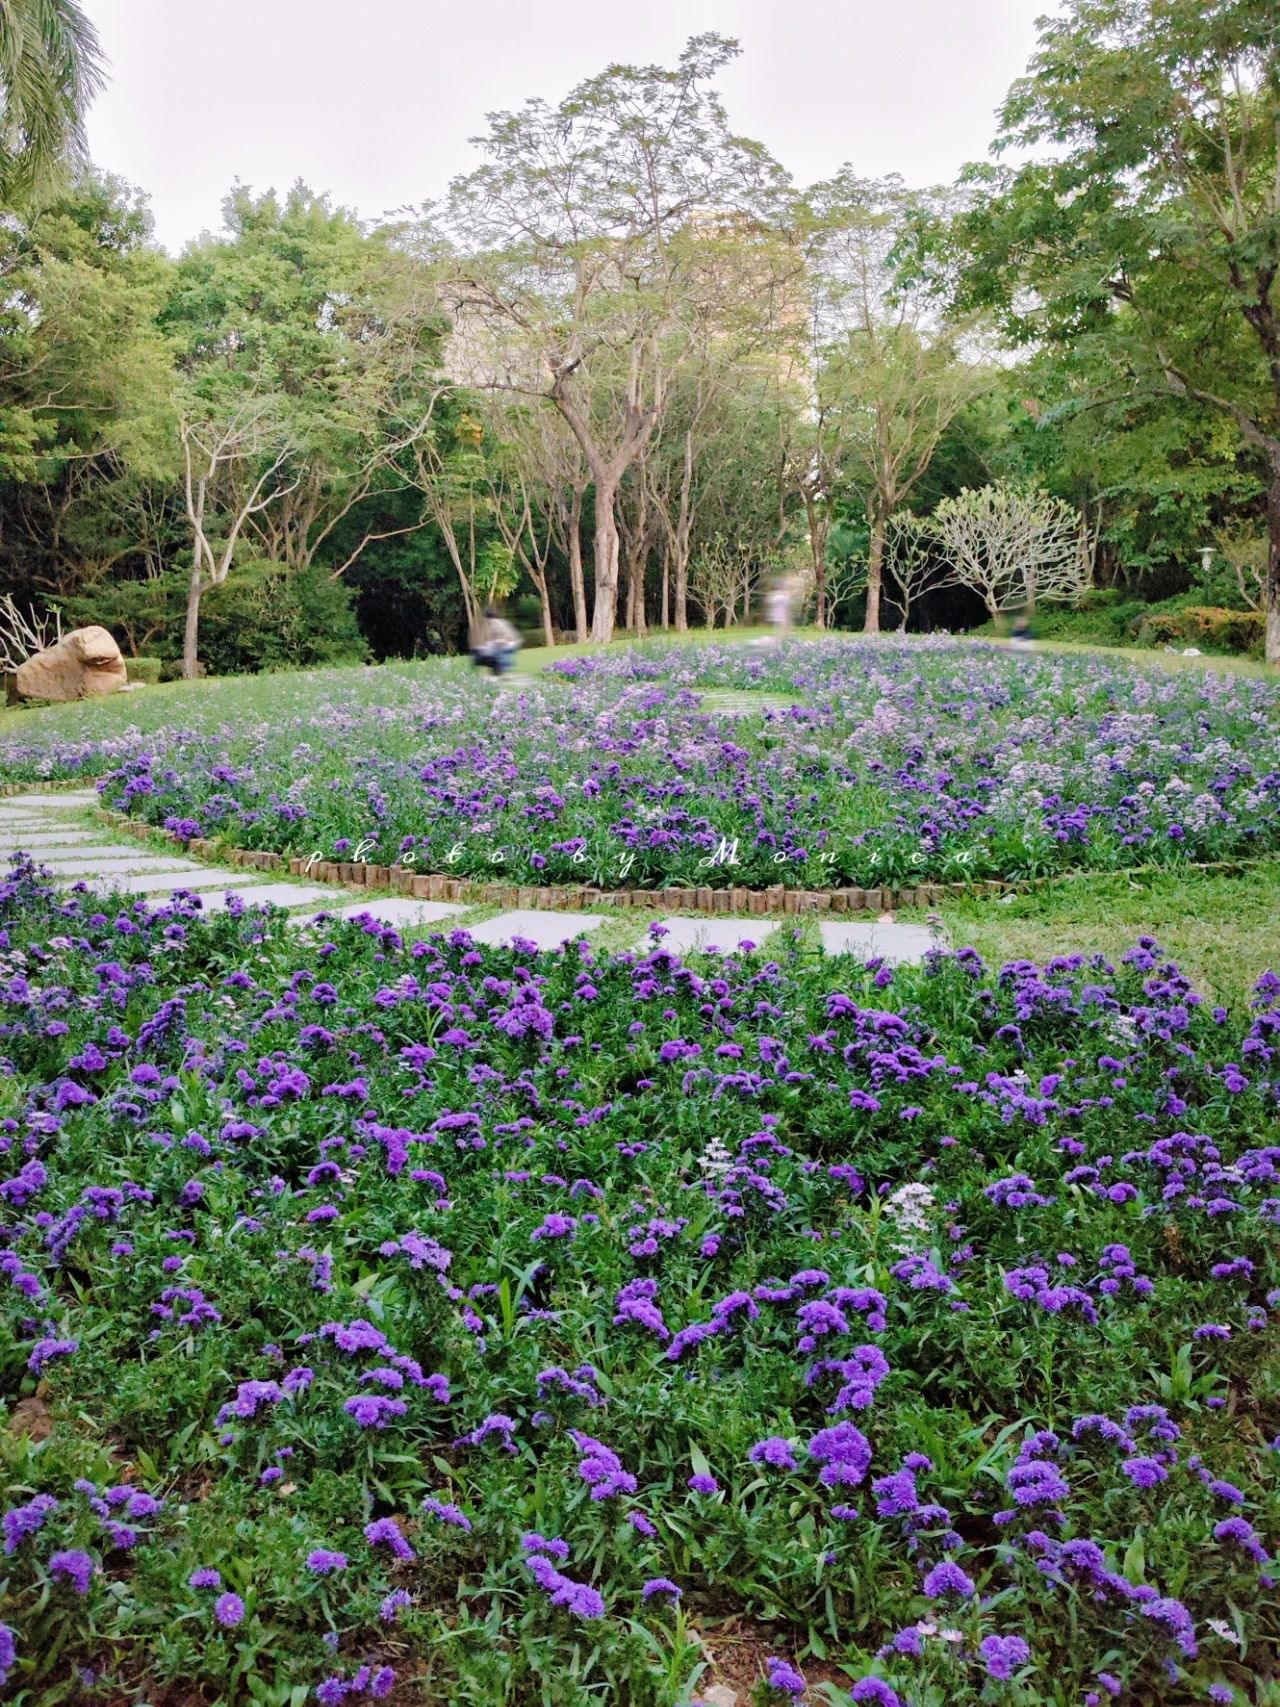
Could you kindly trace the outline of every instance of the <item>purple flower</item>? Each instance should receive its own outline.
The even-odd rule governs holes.
[[[77,1549],[55,1552],[47,1562],[51,1577],[65,1577],[72,1583],[77,1593],[87,1595],[95,1567],[92,1559],[86,1552]]]
[[[719,1485],[713,1476],[707,1474],[697,1473],[688,1478],[687,1485],[690,1490],[700,1494],[711,1495],[719,1492]]]
[[[665,1577],[658,1577],[646,1581],[642,1589],[642,1598],[647,1601],[661,1595],[669,1597],[673,1600],[679,1600],[682,1591],[675,1584]]]
[[[379,1616],[382,1621],[388,1623],[394,1622],[400,1610],[413,1604],[411,1597],[404,1589],[398,1589],[393,1591],[382,1600],[379,1610]]]
[[[56,1357],[65,1357],[74,1354],[78,1347],[79,1342],[73,1339],[61,1340],[50,1338],[43,1338],[36,1343],[29,1356],[27,1367],[33,1373],[40,1374],[47,1362]]]
[[[1215,1525],[1213,1533],[1215,1539],[1233,1541],[1258,1563],[1263,1564],[1269,1562],[1269,1555],[1252,1526],[1244,1518],[1236,1516],[1222,1521]]]
[[[748,1457],[751,1462],[759,1464],[766,1464],[774,1468],[792,1471],[798,1469],[790,1442],[782,1437],[772,1436],[761,1440],[750,1448]]]
[[[951,1595],[967,1598],[975,1594],[975,1585],[969,1576],[958,1566],[951,1561],[944,1560],[930,1570],[924,1579],[923,1591],[928,1598],[936,1599]]]
[[[383,1429],[395,1417],[407,1415],[407,1406],[403,1401],[376,1394],[360,1394],[346,1400],[343,1407],[344,1411],[354,1419],[361,1428]]]
[[[457,1505],[440,1501],[428,1495],[422,1502],[424,1511],[437,1517],[442,1521],[467,1533],[472,1533],[472,1525],[470,1520]]]
[[[25,1504],[15,1507],[4,1513],[2,1522],[5,1554],[13,1554],[22,1541],[39,1530],[48,1516],[58,1509],[58,1501],[50,1495],[38,1494]]]
[[[1187,1608],[1182,1602],[1170,1597],[1158,1597],[1140,1602],[1138,1609],[1139,1614],[1162,1626],[1172,1638],[1185,1658],[1195,1658],[1198,1651],[1193,1619]]]
[[[396,1558],[403,1560],[412,1560],[415,1556],[411,1547],[404,1537],[397,1523],[393,1518],[388,1517],[372,1521],[366,1525],[363,1532],[366,1539],[373,1546],[383,1545],[388,1547]]]
[[[570,1557],[570,1549],[567,1543],[560,1537],[546,1538],[536,1532],[528,1532],[521,1538],[521,1546],[526,1552],[546,1554],[563,1562]]]
[[[201,1567],[192,1572],[188,1579],[188,1585],[193,1589],[210,1588],[220,1588],[222,1580],[220,1573],[215,1569],[208,1567]]]
[[[851,1700],[861,1707],[903,1707],[900,1697],[890,1685],[881,1679],[868,1676],[856,1682],[851,1690]]]
[[[228,1592],[219,1596],[214,1605],[214,1614],[219,1624],[226,1628],[235,1628],[244,1620],[246,1608],[244,1602],[238,1595]]]
[[[787,1662],[776,1656],[770,1656],[766,1659],[767,1685],[773,1692],[797,1698],[804,1694],[806,1687],[804,1677]]]
[[[541,1588],[550,1595],[551,1604],[564,1607],[576,1616],[588,1620],[603,1617],[606,1609],[602,1596],[588,1585],[576,1582],[561,1573],[544,1553],[534,1552],[524,1561]]]
[[[1168,1471],[1164,1464],[1154,1458],[1147,1456],[1134,1456],[1124,1460],[1120,1468],[1137,1488],[1148,1489],[1167,1479]]]
[[[326,1575],[345,1570],[349,1564],[347,1555],[339,1551],[320,1548],[312,1550],[307,1556],[306,1563],[308,1569],[318,1575]]]
[[[822,1465],[820,1480],[827,1486],[858,1485],[864,1480],[870,1467],[872,1454],[868,1439],[850,1422],[841,1422],[816,1434],[809,1442],[808,1450],[811,1457]]]
[[[984,1638],[980,1644],[979,1652],[988,1675],[999,1681],[1008,1681],[1018,1667],[1027,1663],[1030,1658],[1030,1647],[1022,1637],[992,1635]]]

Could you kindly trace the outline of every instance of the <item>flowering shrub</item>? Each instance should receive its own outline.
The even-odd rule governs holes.
[[[226,684],[182,701],[182,727],[162,723],[170,701],[128,708],[139,721],[108,737],[112,707],[49,714],[35,735],[0,743],[0,759],[14,776],[100,776],[104,801],[158,827],[303,857],[411,863],[421,870],[525,883],[660,886],[666,883],[833,886],[1036,875],[1243,856],[1280,848],[1280,689],[1270,682],[1206,673],[1144,673],[1123,660],[1019,655],[945,641],[833,640],[784,643],[764,652],[737,645],[643,647],[565,661],[499,699],[452,663]],[[714,690],[727,686],[783,693],[755,718],[717,709]],[[514,1009],[507,1024],[537,1023]]]
[[[1280,978],[1263,978],[1251,1013],[1209,1010],[1148,939],[1115,967],[1072,958],[987,969],[970,950],[903,971],[762,955],[684,964],[660,945],[605,959],[581,944],[554,956],[475,948],[463,932],[406,946],[393,931],[346,922],[300,937],[276,914],[55,895],[26,867],[0,886],[0,1392],[10,1407],[47,1406],[49,1438],[5,1429],[0,1668],[24,1701],[157,1699],[179,1684],[211,1701],[621,1702],[666,1707],[696,1698],[702,1647],[730,1613],[761,1627],[761,1697],[922,1704],[1242,1701],[1277,1662],[1276,1496]],[[535,1004],[547,1023],[513,1028],[505,1016]]]

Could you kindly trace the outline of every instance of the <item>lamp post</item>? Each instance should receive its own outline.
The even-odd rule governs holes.
[[[1207,575],[1211,567],[1213,558],[1215,554],[1215,548],[1212,546],[1206,546],[1201,548],[1200,552],[1202,568],[1202,572]]]

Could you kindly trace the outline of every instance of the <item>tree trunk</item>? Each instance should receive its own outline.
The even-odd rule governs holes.
[[[633,542],[628,554],[628,589],[626,611],[626,625],[638,638],[646,635],[646,620],[644,590],[647,539],[643,538]]]
[[[688,631],[688,549],[681,545],[676,554],[675,591],[675,632],[683,633]]]
[[[662,565],[661,590],[661,626],[664,631],[668,629],[670,624],[670,606],[669,602],[670,584],[670,548],[663,550]]]
[[[549,648],[554,648],[556,642],[549,595],[547,577],[545,569],[537,584],[540,596],[544,643]]]
[[[864,624],[864,634],[880,633],[880,611],[886,531],[883,517],[877,512],[872,514],[868,561],[867,600]]]
[[[1266,616],[1265,658],[1268,663],[1274,665],[1280,664],[1280,445],[1274,445],[1271,451],[1271,463],[1268,496],[1268,518],[1269,550],[1264,605]]]
[[[581,543],[581,521],[584,493],[581,488],[575,488],[568,524],[568,553],[570,577],[574,606],[576,638],[579,643],[585,642],[589,636]]]
[[[183,679],[196,679],[198,659],[198,630],[201,599],[203,588],[201,571],[198,564],[193,566],[189,583],[185,625],[183,663]]]
[[[619,537],[615,513],[616,485],[603,484],[597,479],[595,493],[594,570],[595,586],[591,639],[598,643],[608,643],[612,638],[615,625],[619,575]]]
[[[806,485],[804,496],[805,510],[814,575],[815,608],[814,625],[821,630],[826,627],[827,605],[827,581],[826,548],[828,527],[827,519],[820,511],[819,500]]]

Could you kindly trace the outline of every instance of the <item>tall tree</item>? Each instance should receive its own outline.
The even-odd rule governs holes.
[[[786,177],[761,147],[733,135],[713,80],[738,51],[736,43],[713,34],[691,39],[675,68],[614,65],[580,85],[554,109],[535,99],[516,112],[495,113],[479,145],[489,159],[452,186],[445,217],[457,254],[451,281],[458,328],[453,351],[461,378],[542,397],[559,412],[580,446],[592,476],[595,518],[593,639],[606,641],[614,631],[619,581],[618,491],[624,476],[648,444],[665,408],[673,364],[722,301],[726,282],[714,260],[729,237],[738,251],[750,249],[775,215]],[[756,293],[771,289],[767,267],[762,267]]]
[[[1228,419],[1265,472],[1268,487],[1267,658],[1280,663],[1280,110],[1280,39],[1273,0],[1158,0],[1069,0],[1061,16],[1041,21],[1039,52],[1004,104],[998,146],[1050,153],[1018,169],[974,167],[969,174],[984,194],[958,228],[969,258],[959,280],[958,300],[997,306],[1013,338],[1094,350],[1138,392],[1163,392]]]
[[[952,420],[989,384],[981,364],[963,346],[976,335],[975,316],[945,316],[932,289],[897,266],[898,249],[917,220],[935,216],[946,195],[909,191],[898,178],[873,181],[858,179],[847,166],[835,179],[815,187],[806,199],[812,274],[812,353],[814,394],[810,433],[802,440],[797,480],[805,508],[815,576],[816,620],[820,627],[826,620],[826,556],[833,511],[854,490],[866,505],[869,527],[865,631],[878,632],[888,518],[912,495]]]
[[[96,31],[78,0],[6,0],[0,7],[0,210],[8,211],[29,204],[33,197],[48,189],[63,167],[84,160],[83,116],[103,80],[103,61]]]
[[[409,488],[416,482],[415,448],[430,434],[435,410],[447,388],[438,378],[439,304],[418,263],[391,228],[368,232],[352,215],[298,183],[281,203],[271,192],[256,198],[240,186],[224,202],[225,235],[194,244],[182,258],[164,323],[175,343],[184,399],[180,434],[195,555],[190,594],[186,667],[193,670],[202,562],[203,586],[222,585],[238,548],[251,559],[284,565],[292,574],[308,572],[347,517],[371,499]],[[356,537],[332,572],[341,576],[384,530],[374,525]],[[427,513],[419,507],[401,527],[422,527]],[[233,553],[206,545],[215,534]]]
[[[172,284],[172,264],[150,242],[150,218],[140,196],[119,181],[87,172],[23,216],[11,216],[0,233],[0,270],[6,283],[0,314],[0,574],[38,596],[64,598],[134,553],[117,511],[143,488],[176,481],[170,350],[157,322]]]

